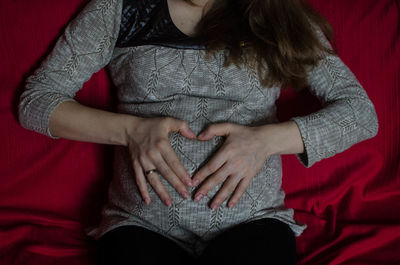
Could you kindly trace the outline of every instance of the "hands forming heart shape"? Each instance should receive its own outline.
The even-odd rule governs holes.
[[[190,196],[187,187],[198,187],[194,197],[195,202],[199,202],[213,189],[218,185],[223,183],[221,187],[212,200],[210,207],[215,211],[229,196],[228,208],[234,207],[247,189],[255,175],[259,172],[267,159],[280,151],[277,141],[282,132],[280,127],[273,124],[256,127],[252,127],[229,123],[221,123],[213,124],[197,136],[191,130],[187,122],[169,117],[145,118],[136,117],[138,122],[134,122],[127,132],[127,145],[129,149],[138,188],[145,203],[149,205],[151,201],[147,185],[148,181],[165,205],[170,206],[173,202],[160,179],[160,175],[165,178],[185,200]],[[225,136],[225,141],[211,159],[191,177],[179,160],[168,139],[168,134],[172,131],[179,132],[185,137],[202,141],[210,140],[216,136]]]

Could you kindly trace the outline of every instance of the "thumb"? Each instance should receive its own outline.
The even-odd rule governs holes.
[[[198,135],[198,139],[201,140],[209,140],[216,136],[228,136],[231,130],[231,124],[229,123],[218,123],[220,124],[215,124],[211,125],[204,131],[200,134]]]
[[[174,119],[172,122],[170,127],[172,131],[175,131],[181,133],[184,137],[192,139],[196,138],[196,137],[195,133],[191,130],[187,122],[185,121]]]

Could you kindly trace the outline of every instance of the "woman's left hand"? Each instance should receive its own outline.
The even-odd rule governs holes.
[[[221,183],[224,182],[221,188],[212,200],[211,204],[211,208],[215,210],[233,193],[228,203],[229,208],[234,207],[247,189],[255,175],[260,171],[265,162],[273,152],[272,147],[268,142],[268,135],[266,126],[258,127],[251,127],[230,123],[220,123],[211,125],[202,133],[198,136],[198,140],[209,140],[216,136],[226,136],[225,142],[208,163],[199,170],[194,176],[192,182],[197,186],[202,183],[194,197],[196,202],[200,201],[211,190]]]

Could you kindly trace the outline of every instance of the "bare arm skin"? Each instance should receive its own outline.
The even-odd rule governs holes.
[[[148,181],[164,203],[169,206],[173,203],[160,180],[160,176],[156,173],[145,177],[144,170],[157,169],[161,174],[184,198],[188,198],[189,194],[186,187],[192,185],[190,176],[178,158],[168,141],[168,133],[171,131],[179,131],[183,136],[193,139],[195,136],[186,122],[171,118],[143,118],[125,114],[114,113],[85,106],[73,101],[65,101],[57,106],[52,113],[50,117],[49,126],[50,131],[53,136],[73,140],[97,143],[102,144],[109,144],[127,146],[129,150],[137,184],[145,203],[150,204],[150,197],[147,186]]]
[[[131,115],[120,114],[93,108],[86,106],[74,101],[65,101],[57,106],[51,114],[49,122],[49,128],[52,135],[56,137],[79,141],[98,143],[100,144],[127,145],[127,128],[130,123],[134,124],[138,119]]]

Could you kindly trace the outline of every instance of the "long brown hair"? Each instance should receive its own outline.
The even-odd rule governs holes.
[[[211,7],[202,18],[195,30],[198,37],[202,38],[206,43],[208,56],[223,48],[227,49],[226,66],[233,63],[240,67],[246,61],[254,66],[257,70],[261,84],[265,86],[279,85],[282,89],[289,85],[298,90],[307,86],[307,70],[317,65],[318,61],[323,57],[324,53],[335,54],[336,48],[333,38],[333,30],[327,19],[320,14],[305,0],[215,0]],[[325,44],[321,39],[317,31],[333,43],[334,50]]]

